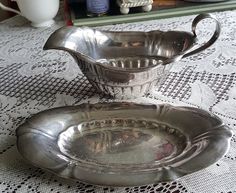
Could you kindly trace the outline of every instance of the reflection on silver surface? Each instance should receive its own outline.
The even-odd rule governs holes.
[[[61,152],[69,157],[72,157],[77,160],[83,159],[90,160],[90,162],[98,162],[105,164],[138,164],[151,163],[163,159],[174,157],[186,147],[186,137],[177,130],[155,122],[144,120],[141,121],[136,119],[108,119],[104,120],[99,120],[83,123],[82,124],[70,127],[60,134],[58,140],[58,145]],[[82,158],[77,156],[83,156]]]
[[[68,51],[74,58],[80,67],[82,71],[94,87],[99,91],[117,98],[133,98],[142,96],[150,91],[154,85],[158,84],[164,77],[171,67],[174,62],[186,57],[204,50],[213,44],[219,36],[220,32],[220,24],[214,17],[209,14],[200,14],[193,20],[192,27],[192,33],[183,31],[169,31],[165,32],[161,31],[139,32],[117,32],[101,31],[89,28],[68,27],[64,27],[54,32],[49,38],[45,44],[44,49],[56,49]],[[214,33],[210,40],[201,46],[195,46],[197,38],[196,31],[196,27],[199,22],[207,18],[213,19],[216,23],[216,28]]]
[[[229,148],[232,131],[226,126],[222,122],[219,118],[203,110],[187,107],[175,107],[168,105],[157,105],[126,103],[107,103],[101,104],[84,104],[73,107],[63,107],[44,111],[33,116],[17,129],[17,147],[22,156],[32,164],[50,171],[62,177],[79,180],[95,184],[114,186],[131,186],[154,183],[165,181],[174,180],[180,177],[202,169],[214,163],[227,153]]]

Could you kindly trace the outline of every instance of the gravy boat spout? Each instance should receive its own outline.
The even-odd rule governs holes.
[[[95,45],[91,42],[94,42],[95,40],[94,34],[94,30],[87,28],[67,27],[63,27],[58,30],[57,30],[52,34],[50,36],[46,42],[43,48],[45,50],[54,49],[59,50],[63,50],[69,52],[72,56],[77,58],[78,57],[84,60],[87,60],[95,62],[92,57],[93,57],[93,49],[95,49]]]
[[[200,14],[192,21],[192,32],[178,31],[162,31],[158,30],[147,32],[121,31],[123,32],[113,31],[106,31],[98,30],[86,27],[64,27],[55,31],[49,38],[45,44],[43,49],[55,49],[67,51],[72,55],[82,71],[92,85],[99,91],[105,94],[108,94],[116,98],[125,99],[140,97],[149,92],[153,86],[160,82],[168,71],[173,63],[184,58],[204,50],[209,47],[218,39],[220,32],[220,24],[211,14]],[[213,19],[216,23],[216,28],[210,40],[202,45],[196,45],[197,41],[196,28],[197,24],[202,20],[208,18]]]

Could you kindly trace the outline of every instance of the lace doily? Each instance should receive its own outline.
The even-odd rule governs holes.
[[[29,116],[45,109],[61,106],[79,104],[85,102],[98,102],[111,101],[111,99],[97,94],[82,73],[72,58],[67,53],[60,51],[43,51],[42,47],[51,33],[64,24],[59,16],[57,23],[50,28],[44,28],[36,29],[31,27],[28,21],[18,16],[0,23],[0,192],[5,193],[9,192],[50,193],[68,192],[95,193],[107,192],[122,193],[152,193],[156,192],[171,193],[231,193],[236,192],[236,137],[232,137],[231,147],[227,155],[218,162],[207,168],[173,182],[137,187],[118,188],[108,187],[100,187],[79,182],[66,180],[26,163],[19,154],[16,147],[15,129]],[[176,105],[187,105],[202,108],[210,111],[222,118],[225,123],[235,130],[236,126],[236,25],[236,11],[227,11],[225,12],[214,13],[222,25],[222,32],[218,41],[210,48],[201,53],[192,56],[174,64],[169,74],[160,86],[147,96],[134,100],[134,102],[169,103]],[[136,23],[105,26],[98,28],[109,30],[131,30],[146,31],[158,29],[165,30],[179,30],[190,31],[192,19],[196,16],[187,16],[176,18],[166,19]],[[198,34],[203,41],[208,38],[214,28],[210,20],[204,20],[202,27],[198,27]]]

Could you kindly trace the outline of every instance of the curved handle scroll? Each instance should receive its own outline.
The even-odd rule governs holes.
[[[192,31],[195,37],[197,37],[196,32],[196,27],[198,23],[204,19],[209,18],[214,20],[216,24],[216,28],[214,33],[208,42],[207,42],[201,46],[191,51],[184,54],[182,58],[187,57],[191,55],[195,54],[204,50],[212,45],[218,38],[220,34],[221,29],[220,24],[216,18],[212,15],[207,13],[202,13],[204,14],[200,14],[193,20],[192,25]]]
[[[22,13],[20,11],[10,8],[6,6],[1,3],[0,4],[0,8],[4,10],[13,12],[17,14],[22,15]]]

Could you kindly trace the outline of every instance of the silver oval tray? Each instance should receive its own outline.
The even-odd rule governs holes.
[[[135,104],[135,103],[99,103],[97,104],[84,104],[73,107],[63,107],[44,111],[33,116],[17,129],[17,143],[18,149],[22,156],[32,164],[41,168],[46,169],[62,177],[78,180],[94,184],[114,186],[133,186],[173,180],[204,168],[212,164],[218,160],[226,153],[229,148],[232,131],[226,126],[222,122],[218,117],[205,111],[199,109],[187,107],[176,107],[168,105]]]

